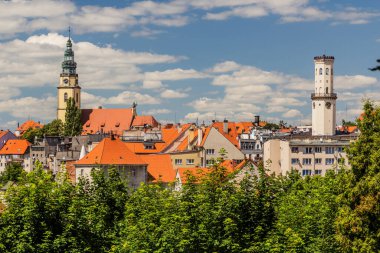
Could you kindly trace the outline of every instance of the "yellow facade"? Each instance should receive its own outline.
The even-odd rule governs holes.
[[[185,151],[187,152],[182,152],[170,153],[172,164],[174,169],[183,168],[187,168],[202,167],[201,151]],[[181,163],[179,163],[179,160],[181,160]]]
[[[81,106],[81,88],[78,84],[78,75],[76,74],[61,74],[60,77],[60,82],[58,88],[58,97],[57,102],[58,100],[57,111],[57,119],[59,119],[63,121],[61,122],[65,122],[65,117],[67,102],[66,104],[67,99],[72,98],[75,102],[76,105],[80,110]]]

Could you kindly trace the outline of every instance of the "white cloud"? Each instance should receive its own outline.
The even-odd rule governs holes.
[[[142,94],[137,92],[125,91],[117,95],[109,97],[104,97],[85,92],[81,92],[82,104],[82,108],[96,108],[100,106],[115,105],[122,105],[125,107],[130,107],[134,101],[138,104],[146,105],[151,104],[159,104],[162,102],[157,98],[153,97],[147,94]]]
[[[171,69],[163,71],[146,72],[145,75],[144,79],[147,80],[159,80],[161,81],[166,80],[175,81],[173,80],[193,79],[204,78],[209,77],[205,74],[197,71],[193,69],[185,69],[177,68],[175,69]]]
[[[168,89],[164,91],[160,94],[162,98],[183,98],[188,96],[188,94],[180,91],[170,90],[172,89]]]
[[[152,116],[159,114],[168,114],[172,112],[172,111],[168,109],[163,108],[161,109],[153,109],[141,112],[143,113],[141,114],[148,115],[154,115]]]
[[[293,109],[291,109],[281,115],[284,117],[287,118],[298,118],[303,116],[301,112],[299,110]]]
[[[27,87],[50,86],[54,87],[58,84],[60,69],[67,38],[55,33],[50,33],[45,35],[37,35],[29,37],[25,41],[17,39],[8,42],[0,43],[0,82],[4,84],[2,88],[13,89],[9,94],[17,94],[16,87]],[[73,44],[75,55],[75,59],[78,63],[79,82],[82,87],[88,89],[123,89],[127,83],[131,83],[143,80],[144,75],[138,66],[147,64],[172,63],[184,58],[180,57],[143,52],[128,52],[110,47],[100,47],[88,42],[78,42]]]
[[[219,73],[230,72],[236,70],[238,70],[240,67],[241,66],[237,63],[233,61],[225,61],[220,63],[219,63],[214,66],[210,71],[210,72]]]
[[[152,39],[156,37],[156,35],[162,34],[164,32],[160,30],[154,30],[144,27],[142,29],[138,29],[138,30],[132,32],[131,35],[133,37],[141,37],[152,38]]]
[[[336,76],[334,81],[336,81],[334,85],[336,89],[343,90],[349,90],[359,88],[366,88],[375,84],[379,82],[378,81],[375,77],[371,77],[362,75],[354,75],[352,76],[347,75],[343,76]]]
[[[49,96],[45,98],[25,97],[16,99],[12,99],[6,100],[0,102],[0,112],[4,112],[8,113],[14,117],[21,119],[25,119],[30,117],[34,117],[37,119],[45,120],[49,120],[55,117],[56,113],[56,97]]]

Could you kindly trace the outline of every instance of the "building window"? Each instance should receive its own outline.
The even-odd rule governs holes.
[[[317,175],[321,175],[322,174],[322,170],[318,169],[314,171],[314,174]]]
[[[312,154],[313,150],[312,147],[306,147],[305,149],[305,153],[308,154]]]
[[[76,96],[76,102],[78,105],[79,101],[79,93],[77,93]]]
[[[302,176],[312,175],[311,174],[312,171],[311,170],[304,169],[306,170],[302,170]]]
[[[320,158],[316,158],[315,160],[315,164],[322,164],[322,159]]]
[[[213,149],[206,149],[206,154],[209,155],[214,155],[215,154],[215,150]]]
[[[136,170],[134,169],[131,170],[131,174],[134,178],[136,175]]]
[[[144,145],[145,149],[151,149],[149,150],[154,149],[154,146],[152,145],[145,145],[145,147]]]
[[[194,163],[194,159],[186,159],[186,164],[189,165],[193,165]]]
[[[83,176],[84,174],[84,169],[81,169],[80,175]]]
[[[321,153],[322,151],[322,147],[315,147],[315,153]]]
[[[343,147],[337,147],[337,152],[343,152]]]
[[[64,93],[64,101],[65,103],[68,99],[68,94],[66,93]]]
[[[323,73],[323,69],[321,67],[319,70],[319,75],[322,75]]]
[[[334,158],[326,158],[325,163],[327,164],[325,165],[330,165],[334,164]]]
[[[329,68],[326,68],[326,75],[329,75]]]
[[[334,147],[326,147],[326,154],[333,154],[334,152]]]
[[[182,165],[182,159],[175,159],[175,165]]]
[[[292,147],[291,150],[292,153],[298,153],[299,152],[299,148],[297,147]]]
[[[292,158],[291,160],[291,164],[294,165],[300,164],[299,163],[299,159],[297,158]]]
[[[326,87],[326,94],[328,94],[328,87]]]
[[[310,158],[304,158],[303,161],[303,165],[311,165],[312,161],[312,159]]]
[[[207,159],[206,161],[206,165],[209,166],[214,164],[214,160],[212,159]]]

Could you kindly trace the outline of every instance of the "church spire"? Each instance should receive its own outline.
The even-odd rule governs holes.
[[[62,63],[62,74],[76,74],[76,63],[74,60],[74,51],[72,50],[71,33],[71,29],[70,26],[68,30],[69,34],[69,38],[66,44],[66,49],[64,53],[64,60]]]

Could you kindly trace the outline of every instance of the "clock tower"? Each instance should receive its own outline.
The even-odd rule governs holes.
[[[72,98],[76,105],[80,110],[81,98],[81,88],[78,83],[78,75],[76,72],[76,63],[74,60],[74,53],[72,49],[72,44],[70,36],[66,44],[66,49],[64,53],[64,60],[62,63],[62,71],[60,75],[60,79],[58,87],[57,86],[58,92],[58,101],[57,114],[57,118],[65,122],[65,117],[67,102],[68,98]]]

